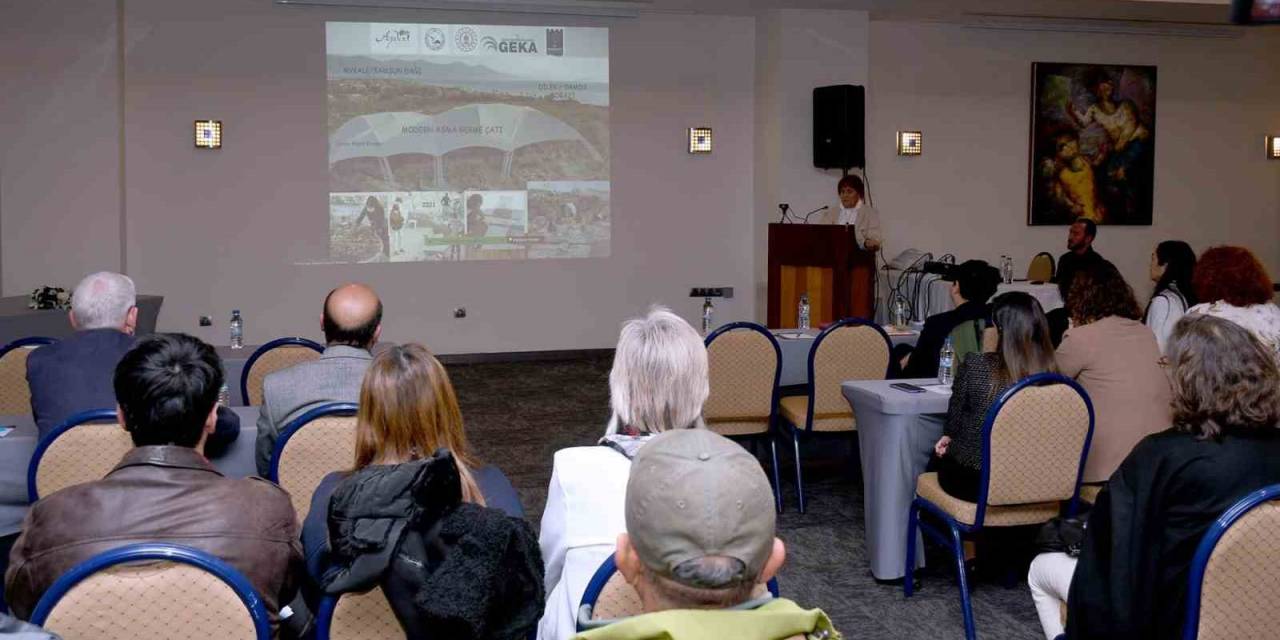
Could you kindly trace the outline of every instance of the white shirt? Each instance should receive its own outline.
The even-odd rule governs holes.
[[[631,461],[615,450],[605,446],[585,446],[559,450],[554,454],[553,471],[541,524],[539,541],[546,569],[545,582],[548,593],[544,613],[538,627],[538,640],[567,640],[576,634],[577,610],[588,582],[605,559],[615,552],[618,534],[625,532],[625,496]]]
[[[1234,323],[1248,330],[1268,349],[1274,353],[1278,363],[1280,363],[1280,307],[1271,302],[1242,307],[1238,307],[1221,301],[1210,303],[1203,303],[1193,306],[1187,313],[1201,313],[1221,318]]]
[[[1150,327],[1155,335],[1161,354],[1166,355],[1169,338],[1176,323],[1186,312],[1186,303],[1183,297],[1176,291],[1176,287],[1169,288],[1151,299],[1144,323]]]
[[[853,208],[847,208],[841,207],[840,212],[837,218],[837,224],[846,225],[856,225],[859,211],[863,207],[864,202],[860,200],[858,204]]]

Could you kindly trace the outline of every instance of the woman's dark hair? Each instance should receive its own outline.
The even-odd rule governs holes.
[[[1181,296],[1187,308],[1194,305],[1196,300],[1192,280],[1196,262],[1196,256],[1187,242],[1169,239],[1158,244],[1155,251],[1157,264],[1164,266],[1165,271],[1155,285],[1151,298],[1154,299],[1172,286],[1175,292]]]
[[[1114,265],[1107,261],[1098,261],[1082,268],[1075,276],[1067,294],[1066,306],[1071,318],[1077,326],[1082,326],[1110,316],[1114,316],[1136,320],[1142,316],[1132,289]]]
[[[182,334],[157,334],[141,341],[124,355],[114,371],[113,386],[126,428],[131,434],[135,446],[172,445],[195,447],[200,441],[206,422],[217,401],[224,379],[220,360],[213,347],[191,336]]]
[[[846,175],[839,180],[837,186],[837,192],[847,187],[857,193],[860,199],[865,199],[865,186],[863,180],[859,177],[855,175]]]
[[[1276,428],[1280,420],[1280,368],[1273,354],[1247,330],[1227,320],[1202,314],[1188,314],[1178,321],[1172,334],[1167,358],[1171,367],[1173,424],[1178,428],[1203,438],[1216,437],[1233,430]]]
[[[1271,280],[1262,264],[1251,251],[1243,247],[1233,246],[1220,246],[1208,249],[1201,256],[1194,271],[1193,282],[1196,297],[1200,302],[1209,303],[1223,301],[1234,306],[1243,307],[1269,302],[1273,295]]]
[[[1029,294],[1015,291],[999,295],[992,302],[991,316],[999,335],[997,351],[1000,357],[1001,375],[1005,384],[1012,383],[1034,374],[1048,372],[1058,373],[1048,322],[1039,302]]]

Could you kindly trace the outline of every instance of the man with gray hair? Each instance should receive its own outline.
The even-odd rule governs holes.
[[[635,455],[627,485],[625,508],[627,532],[618,536],[615,558],[618,570],[639,595],[644,614],[616,621],[579,621],[591,629],[575,637],[581,640],[639,640],[643,638],[730,638],[750,640],[840,639],[826,614],[817,609],[805,610],[788,600],[773,597],[761,587],[775,575],[785,561],[785,546],[775,535],[776,519],[771,486],[757,460],[737,444],[706,429],[684,429],[658,434]]]
[[[76,333],[72,336],[32,351],[27,360],[27,379],[31,394],[32,413],[41,438],[75,414],[86,410],[116,407],[113,379],[115,367],[134,344],[137,321],[136,290],[133,280],[120,273],[103,271],[89,274],[74,288],[69,320]],[[225,408],[219,408],[216,430],[206,447],[211,451],[221,450],[239,435],[239,417]]]

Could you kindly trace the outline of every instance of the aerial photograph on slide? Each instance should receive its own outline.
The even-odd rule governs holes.
[[[608,29],[594,28],[364,23],[327,23],[329,174],[329,261],[342,262],[497,260],[606,257],[610,254]]]

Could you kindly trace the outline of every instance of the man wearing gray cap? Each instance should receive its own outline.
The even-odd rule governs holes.
[[[833,640],[841,637],[821,610],[805,610],[789,600],[774,598],[760,587],[777,573],[785,559],[785,546],[775,535],[775,514],[771,487],[758,461],[737,444],[707,429],[674,430],[655,436],[634,457],[627,486],[625,509],[627,533],[619,534],[615,558],[619,571],[640,597],[645,613],[596,628],[575,636],[581,640],[636,640],[653,637],[770,640],[800,638]]]

